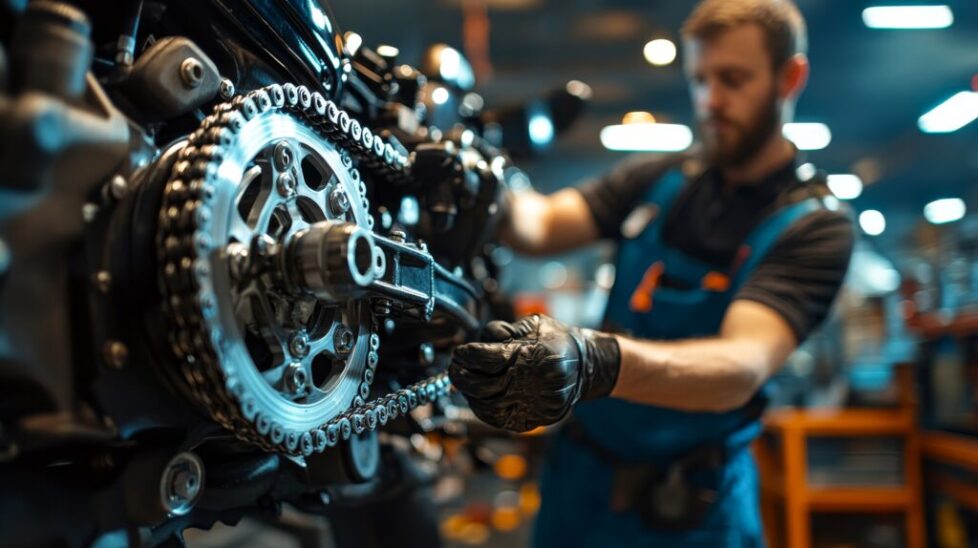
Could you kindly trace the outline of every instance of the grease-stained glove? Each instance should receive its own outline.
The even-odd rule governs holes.
[[[620,351],[616,337],[595,331],[568,326],[544,315],[531,315],[513,323],[497,321],[488,323],[482,334],[482,342],[464,344],[455,348],[449,373],[454,386],[466,397],[473,412],[486,423],[497,427],[520,432],[555,423],[565,417],[577,401],[608,396],[614,387],[620,367]]]

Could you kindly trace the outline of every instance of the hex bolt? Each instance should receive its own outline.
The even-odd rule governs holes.
[[[304,330],[300,330],[292,336],[289,342],[289,349],[292,354],[297,357],[305,357],[309,351],[309,338],[307,334]]]
[[[192,89],[199,87],[203,81],[204,77],[204,69],[200,61],[192,57],[188,57],[180,64],[180,76],[183,83],[187,88]]]
[[[353,348],[355,341],[354,333],[346,326],[341,324],[336,327],[334,334],[334,345],[337,355],[347,355]]]
[[[420,360],[423,365],[431,365],[434,361],[435,356],[435,352],[433,346],[429,343],[425,343],[420,346]]]
[[[164,508],[172,515],[183,515],[189,512],[195,504],[203,488],[204,476],[203,464],[194,453],[184,452],[176,455],[167,465],[160,480],[160,494]]]
[[[341,188],[336,188],[329,194],[329,207],[332,214],[337,217],[344,215],[349,210],[351,205],[349,197],[345,190]]]
[[[235,279],[240,279],[244,277],[248,264],[248,250],[246,246],[236,242],[228,245],[227,252],[231,276]]]
[[[88,202],[84,204],[82,208],[82,216],[84,221],[88,223],[94,221],[99,211],[99,207],[97,204]]]
[[[109,189],[112,196],[117,200],[122,200],[128,189],[127,180],[121,175],[118,174],[113,176],[109,184]]]
[[[290,144],[284,140],[280,140],[275,146],[273,150],[273,158],[276,169],[280,171],[285,171],[291,167],[295,157],[295,155]]]
[[[284,376],[284,381],[286,389],[293,393],[299,394],[306,390],[308,383],[308,375],[301,362],[294,362],[288,366]]]
[[[230,100],[234,95],[235,91],[235,87],[231,80],[225,78],[220,81],[219,86],[219,94],[222,99],[226,100]]]
[[[103,270],[97,272],[94,278],[96,287],[101,293],[106,294],[108,293],[111,287],[111,274],[107,271]]]
[[[286,172],[278,175],[276,187],[280,195],[284,197],[288,197],[292,195],[296,188],[296,180],[290,173]]]
[[[121,342],[114,340],[110,340],[105,343],[103,350],[104,357],[108,365],[114,368],[119,369],[123,368],[126,364],[128,357],[128,348]]]

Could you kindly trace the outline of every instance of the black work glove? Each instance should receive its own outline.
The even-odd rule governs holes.
[[[453,384],[466,397],[473,412],[486,423],[501,428],[522,432],[539,426],[552,424],[564,418],[577,401],[607,396],[615,386],[620,366],[620,349],[614,336],[568,326],[546,316],[532,315],[511,324],[499,321],[491,322],[484,328],[482,342],[464,344],[455,348],[449,372]]]

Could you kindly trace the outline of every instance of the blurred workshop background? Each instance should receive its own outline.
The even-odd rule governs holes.
[[[978,229],[978,123],[978,2],[963,0],[911,9],[899,1],[894,11],[867,0],[797,0],[809,26],[811,78],[786,133],[804,153],[800,170],[824,170],[839,207],[852,209],[861,231],[846,287],[829,322],[794,355],[775,381],[776,404],[756,449],[764,481],[764,508],[769,541],[773,546],[921,546],[975,546],[978,541]],[[523,103],[563,87],[590,99],[585,113],[566,131],[544,111],[526,118],[529,156],[520,160],[535,188],[547,193],[601,174],[629,153],[662,154],[690,146],[692,113],[682,69],[683,53],[677,30],[695,3],[689,0],[361,0],[333,3],[337,22],[373,47],[384,44],[399,48],[399,60],[416,64],[431,44],[441,42],[457,48],[470,61],[476,92],[487,106]],[[524,546],[538,500],[534,480],[536,457],[546,435],[499,440],[466,454],[455,442],[417,440],[420,447],[453,455],[455,465],[434,487],[448,546]],[[582,253],[531,261],[500,248],[493,257],[520,312],[542,311],[576,325],[598,325],[614,275],[612,247],[597,246]],[[444,58],[442,67],[456,77],[466,66]]]

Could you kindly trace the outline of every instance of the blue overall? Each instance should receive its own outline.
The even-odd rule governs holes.
[[[750,547],[763,545],[758,499],[758,478],[748,447],[760,430],[759,415],[766,401],[762,390],[745,407],[725,413],[685,412],[609,398],[578,403],[573,415],[589,439],[627,463],[667,464],[699,447],[723,447],[727,456],[725,465],[711,474],[712,487],[719,495],[699,529],[683,531],[661,531],[645,528],[636,511],[613,511],[610,506],[613,465],[591,448],[559,434],[545,464],[541,481],[542,504],[534,532],[535,547],[699,547]],[[797,220],[822,206],[820,200],[814,197],[781,207],[759,223],[743,243],[737,261],[724,273],[663,243],[662,230],[669,210],[686,182],[678,169],[663,175],[642,200],[658,206],[658,215],[634,238],[622,242],[618,254],[616,283],[612,289],[605,317],[606,326],[646,339],[669,340],[716,335],[732,298],[780,235]],[[664,274],[678,282],[660,288],[657,280]]]

